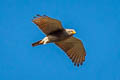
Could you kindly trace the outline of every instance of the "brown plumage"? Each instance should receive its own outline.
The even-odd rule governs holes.
[[[37,25],[38,25],[39,28],[47,35],[53,32],[58,30],[62,30],[63,28],[60,21],[56,20],[57,19],[53,19],[47,16],[45,16],[41,17],[43,16],[33,19],[33,22]]]
[[[85,50],[81,41],[81,40],[78,39],[74,37],[71,37],[63,41],[56,42],[55,44],[59,47],[65,52],[66,52],[66,53],[75,65],[77,64],[78,67],[80,63],[81,66],[84,60],[85,62],[85,57],[86,55]]]
[[[42,40],[39,41],[32,44],[32,46],[36,46],[42,44],[50,43],[54,43],[64,51],[72,61],[74,64],[75,65],[79,66],[79,64],[82,65],[85,60],[85,57],[86,55],[84,47],[81,41],[81,40],[78,39],[72,36],[74,33],[75,35],[75,30],[71,29],[64,29],[62,26],[61,22],[58,20],[51,18],[47,16],[40,16],[38,17],[34,19],[33,18],[33,22],[46,34],[46,37]]]

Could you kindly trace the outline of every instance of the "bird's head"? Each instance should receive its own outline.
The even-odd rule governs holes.
[[[65,29],[66,32],[70,35],[76,34],[76,31],[73,29]]]

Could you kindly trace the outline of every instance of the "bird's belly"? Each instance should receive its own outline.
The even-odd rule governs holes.
[[[71,36],[61,35],[63,34],[59,35],[49,35],[48,38],[50,42],[56,42],[64,40],[68,38],[69,37]]]

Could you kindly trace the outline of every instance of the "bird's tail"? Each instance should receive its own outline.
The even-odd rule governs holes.
[[[44,43],[40,41],[43,41],[42,40],[38,41],[32,44],[33,47],[43,44]]]

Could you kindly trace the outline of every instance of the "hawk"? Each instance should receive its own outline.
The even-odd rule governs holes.
[[[83,45],[81,41],[81,40],[78,39],[72,36],[76,33],[74,29],[65,29],[63,28],[61,23],[60,21],[49,17],[45,15],[42,16],[38,15],[36,16],[38,17],[33,17],[35,18],[31,21],[34,23],[43,31],[44,34],[45,32],[46,37],[43,38],[43,39],[32,44],[33,47],[36,46],[43,44],[52,43],[54,43],[63,50],[72,61],[76,67],[77,64],[77,66],[82,65],[85,60],[86,53]]]

